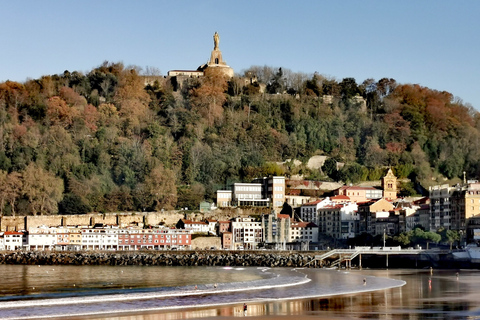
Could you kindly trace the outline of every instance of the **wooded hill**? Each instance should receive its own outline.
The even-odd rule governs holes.
[[[184,207],[195,208],[202,199],[214,199],[216,190],[236,181],[249,181],[255,177],[272,174],[281,175],[301,174],[312,180],[340,180],[353,183],[381,178],[387,166],[392,167],[397,177],[409,177],[413,182],[426,181],[439,174],[448,178],[462,178],[465,170],[467,178],[478,178],[480,157],[479,113],[447,92],[441,92],[417,85],[396,83],[394,79],[366,80],[359,85],[353,77],[338,81],[316,74],[308,75],[267,67],[253,67],[245,72],[246,77],[225,78],[208,69],[204,78],[186,80],[178,91],[173,91],[169,80],[161,76],[152,84],[145,86],[145,79],[138,68],[107,62],[87,73],[67,72],[20,83],[8,81],[0,84],[0,215],[67,214],[88,212],[146,211]],[[305,160],[318,153],[330,157],[321,170],[310,170],[305,167],[281,166],[274,163],[292,159]],[[416,193],[412,185],[403,185],[403,194]],[[336,161],[346,163],[340,171],[336,171]],[[254,77],[259,81],[252,83],[246,80]]]

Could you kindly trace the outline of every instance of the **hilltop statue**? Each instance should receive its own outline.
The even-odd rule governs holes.
[[[213,39],[214,37],[214,50],[218,50],[219,42],[220,40],[218,32],[215,32]]]

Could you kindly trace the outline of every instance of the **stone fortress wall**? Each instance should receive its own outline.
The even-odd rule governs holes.
[[[93,213],[82,215],[60,215],[38,216],[18,216],[14,217],[8,216],[4,216],[0,218],[0,231],[19,231],[42,226],[53,227],[64,226],[62,227],[73,226],[92,226],[98,223],[123,227],[134,224],[141,226],[155,226],[160,225],[171,226],[175,226],[180,219],[188,219],[194,221],[201,221],[208,219],[220,220],[225,221],[238,216],[247,216],[253,213],[249,210],[235,209],[227,209],[223,210],[216,210],[204,213],[196,212],[175,211],[155,212],[104,213]]]

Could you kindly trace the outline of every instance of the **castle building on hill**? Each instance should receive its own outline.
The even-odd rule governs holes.
[[[222,71],[222,73],[230,78],[234,76],[234,70],[229,66],[226,63],[223,59],[221,49],[220,51],[219,46],[220,38],[218,32],[215,32],[213,37],[214,41],[214,48],[207,63],[200,66],[195,70],[172,70],[168,71],[168,77],[177,77],[176,83],[181,83],[183,79],[180,78],[196,78],[204,76],[205,72],[208,68],[214,68]]]

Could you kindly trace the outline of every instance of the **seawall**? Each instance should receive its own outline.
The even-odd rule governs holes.
[[[332,257],[322,261],[313,261],[316,255],[324,253],[323,251],[308,252],[286,251],[227,251],[221,250],[215,251],[199,250],[197,251],[80,251],[75,252],[59,251],[6,251],[0,252],[0,264],[37,265],[141,265],[164,266],[233,266],[282,267],[306,267],[310,268],[329,267],[338,258]],[[462,260],[456,260],[449,256],[439,256],[433,259],[428,255],[391,256],[391,257],[368,255],[362,255],[361,266],[365,268],[378,268],[427,269],[431,267],[438,269],[456,269],[463,268],[468,269],[479,268],[480,264]],[[352,266],[358,268],[360,263],[356,258]]]
[[[275,267],[319,267],[320,264],[310,263],[314,258],[314,253],[274,253],[240,252],[236,251],[228,252],[211,252],[203,251],[192,252],[188,251],[184,252],[157,252],[50,252],[28,251],[18,251],[16,252],[5,252],[0,254],[0,264],[41,265],[109,265],[113,266],[122,265],[141,265],[164,266],[252,266]]]

